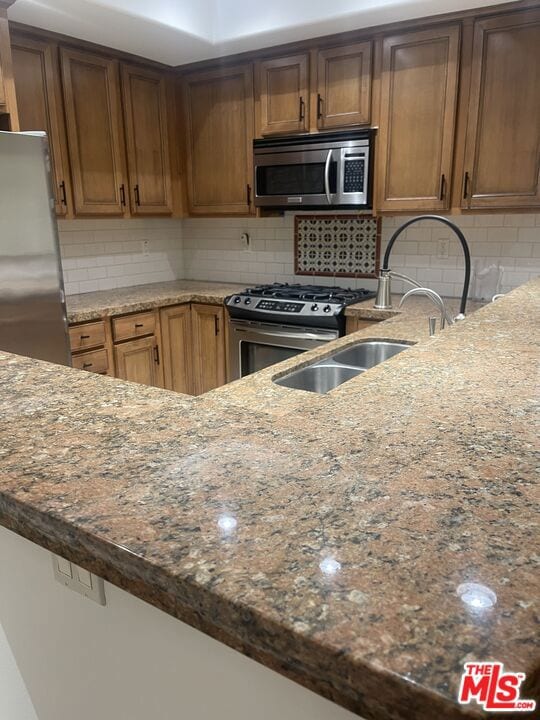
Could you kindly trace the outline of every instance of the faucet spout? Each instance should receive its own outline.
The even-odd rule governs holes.
[[[400,308],[408,298],[414,295],[423,295],[429,298],[440,311],[440,326],[441,330],[444,329],[446,322],[450,325],[454,324],[454,320],[449,313],[441,296],[435,291],[429,288],[421,287],[414,287],[402,296],[399,305]]]
[[[471,264],[470,253],[468,245],[464,235],[459,227],[443,216],[433,215],[424,215],[410,219],[403,224],[393,233],[387,246],[379,276],[379,287],[375,307],[391,307],[390,292],[390,276],[395,273],[390,270],[389,261],[392,249],[397,239],[405,229],[417,222],[424,220],[431,220],[439,222],[446,225],[452,230],[459,240],[464,254],[465,266],[464,282],[460,306],[460,315],[464,317],[469,289],[471,270]],[[386,288],[380,286],[386,284]],[[413,282],[414,285],[419,286]]]

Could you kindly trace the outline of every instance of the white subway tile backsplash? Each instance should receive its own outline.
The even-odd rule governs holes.
[[[294,229],[294,213],[288,213],[283,217],[256,219],[248,219],[243,225],[251,235],[251,251],[247,252],[237,246],[223,241],[221,219],[190,219],[183,222],[182,232],[183,238],[185,277],[197,279],[217,278],[251,283],[262,282],[308,282],[307,276],[294,276],[293,259]],[[502,282],[507,290],[518,276],[516,262],[520,263],[519,273],[528,273],[528,278],[540,273],[540,231],[537,224],[539,215],[478,214],[451,218],[461,227],[470,243],[472,259],[482,267],[499,263],[512,274]],[[425,221],[420,225],[410,229],[399,239],[392,256],[392,267],[405,273],[443,293],[460,296],[463,264],[461,247],[449,229],[436,221]],[[407,217],[394,216],[382,219],[382,254],[393,232]],[[375,287],[375,280],[347,278],[346,284],[353,286]],[[315,276],[312,281],[322,284],[344,283],[342,278]],[[448,238],[448,257],[438,257],[438,239]],[[211,256],[203,254],[205,249],[211,252]],[[247,276],[244,262],[249,263]],[[523,262],[527,263],[526,269],[522,269]],[[235,264],[231,270],[230,259]],[[517,249],[518,244],[523,245],[521,250]],[[235,226],[232,219],[229,226]]]
[[[179,220],[154,218],[140,219],[59,220],[59,232],[66,290],[68,294],[183,278],[192,279],[239,282],[247,285],[262,282],[315,282],[321,284],[343,284],[375,288],[377,281],[370,279],[294,276],[294,213],[290,212],[281,217],[259,218],[190,218]],[[452,217],[462,229],[470,244],[472,261],[480,267],[499,264],[504,268],[503,291],[508,290],[540,273],[540,214],[482,214]],[[397,242],[390,262],[393,267],[444,294],[460,295],[463,263],[461,248],[449,229],[435,221],[426,221],[404,233]],[[407,217],[383,217],[381,257],[393,232]],[[448,239],[448,257],[438,257],[441,239]],[[240,237],[243,232],[249,232],[251,242],[248,251],[242,247]],[[148,254],[143,253],[142,240],[148,240]]]
[[[105,219],[59,220],[58,225],[66,292],[68,294],[113,288],[179,278],[184,276],[182,245],[182,221],[156,218],[123,220],[115,219]],[[143,253],[142,240],[148,240],[148,255]]]

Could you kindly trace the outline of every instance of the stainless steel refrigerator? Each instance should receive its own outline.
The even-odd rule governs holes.
[[[50,161],[46,133],[20,133],[0,132],[0,350],[67,365],[71,364],[64,291],[57,228],[50,175]]]

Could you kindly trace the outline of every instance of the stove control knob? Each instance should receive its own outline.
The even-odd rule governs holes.
[[[320,308],[319,307],[317,303],[313,303],[311,307],[311,310],[315,312],[316,311]]]
[[[251,299],[249,297],[244,300],[244,302],[247,306],[248,305],[251,303]]]
[[[237,295],[234,299],[234,303],[237,304],[241,302],[241,298],[238,296]]]
[[[331,309],[330,305],[325,305],[327,306],[324,306],[323,310],[325,313],[329,313],[331,310]]]

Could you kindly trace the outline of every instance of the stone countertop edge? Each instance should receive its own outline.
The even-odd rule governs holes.
[[[226,592],[235,574],[223,567],[224,586],[203,584],[174,564],[156,538],[147,548],[156,550],[154,557],[121,545],[124,532],[127,545],[133,528],[114,527],[114,520],[124,506],[109,492],[105,499],[111,503],[109,528],[96,530],[92,518],[69,515],[79,509],[80,496],[66,496],[75,460],[78,439],[72,439],[74,456],[57,457],[48,449],[52,476],[46,477],[50,466],[38,456],[27,458],[28,449],[39,450],[40,427],[27,409],[42,404],[44,421],[61,406],[66,416],[59,421],[77,438],[77,428],[95,415],[99,420],[107,403],[107,418],[118,423],[119,432],[128,419],[134,424],[148,422],[149,427],[159,421],[155,438],[149,438],[165,454],[169,435],[179,437],[186,443],[185,455],[195,457],[192,439],[212,445],[224,420],[246,432],[244,442],[249,442],[249,432],[262,443],[270,432],[277,440],[282,432],[291,434],[284,452],[302,437],[299,430],[260,411],[215,405],[213,418],[208,412],[219,391],[207,394],[202,400],[188,401],[169,392],[126,383],[3,353],[0,370],[5,380],[19,374],[17,381],[22,384],[22,399],[29,407],[12,409],[13,418],[29,418],[31,431],[16,427],[21,443],[6,441],[0,478],[0,524],[32,541],[75,562],[116,585],[369,720],[454,720],[486,716],[478,707],[460,707],[437,689],[428,672],[425,684],[384,667],[384,652],[370,661],[340,644],[340,634],[326,638],[294,626],[291,606],[283,617],[263,610],[271,608],[266,602],[241,595],[241,583],[236,596]],[[485,348],[500,321],[510,313],[529,323],[532,312],[527,302],[538,297],[539,283],[534,281],[473,316],[469,332],[467,320],[428,343],[423,355],[443,363],[440,353],[445,347],[455,354],[463,343],[470,349]],[[374,369],[369,380],[366,375],[350,389],[352,403],[365,382],[382,382],[383,374],[396,378],[406,362],[406,352],[393,369]],[[522,352],[532,357],[532,342],[517,330],[508,321],[498,340],[507,344],[509,354],[515,341],[522,343]],[[310,443],[318,442],[317,433],[307,433],[298,478],[309,477]],[[106,399],[81,409],[75,402],[83,390],[90,399],[101,388]],[[346,413],[348,397],[344,390],[326,399],[331,407]],[[36,397],[36,387],[47,387],[54,400]],[[326,398],[315,398],[317,404],[305,407],[316,416]],[[233,459],[228,461],[232,470],[223,470],[223,482],[228,488],[233,478],[226,473],[234,471]],[[59,495],[51,494],[51,481],[67,484]],[[144,481],[150,486],[154,469],[150,459]],[[107,457],[95,469],[97,475],[107,473]],[[12,395],[6,383],[5,406],[9,409]],[[254,584],[254,598],[269,592]],[[224,563],[224,557],[209,555],[208,562]],[[323,479],[328,471],[323,464],[315,479]],[[174,446],[168,463],[178,456],[178,445]],[[220,449],[230,442],[225,430]],[[74,411],[72,420],[64,410],[72,405]],[[176,419],[179,429],[173,432],[169,425]],[[181,536],[169,550],[179,550]],[[144,446],[132,448],[127,449],[142,454]],[[432,645],[419,642],[423,653]],[[236,383],[223,390],[232,395]],[[51,428],[43,428],[42,436],[45,440]],[[156,511],[163,512],[157,498]],[[279,477],[270,466],[272,478]],[[22,479],[30,486],[22,489]],[[148,418],[142,418],[148,405]],[[165,458],[163,468],[170,470]]]

